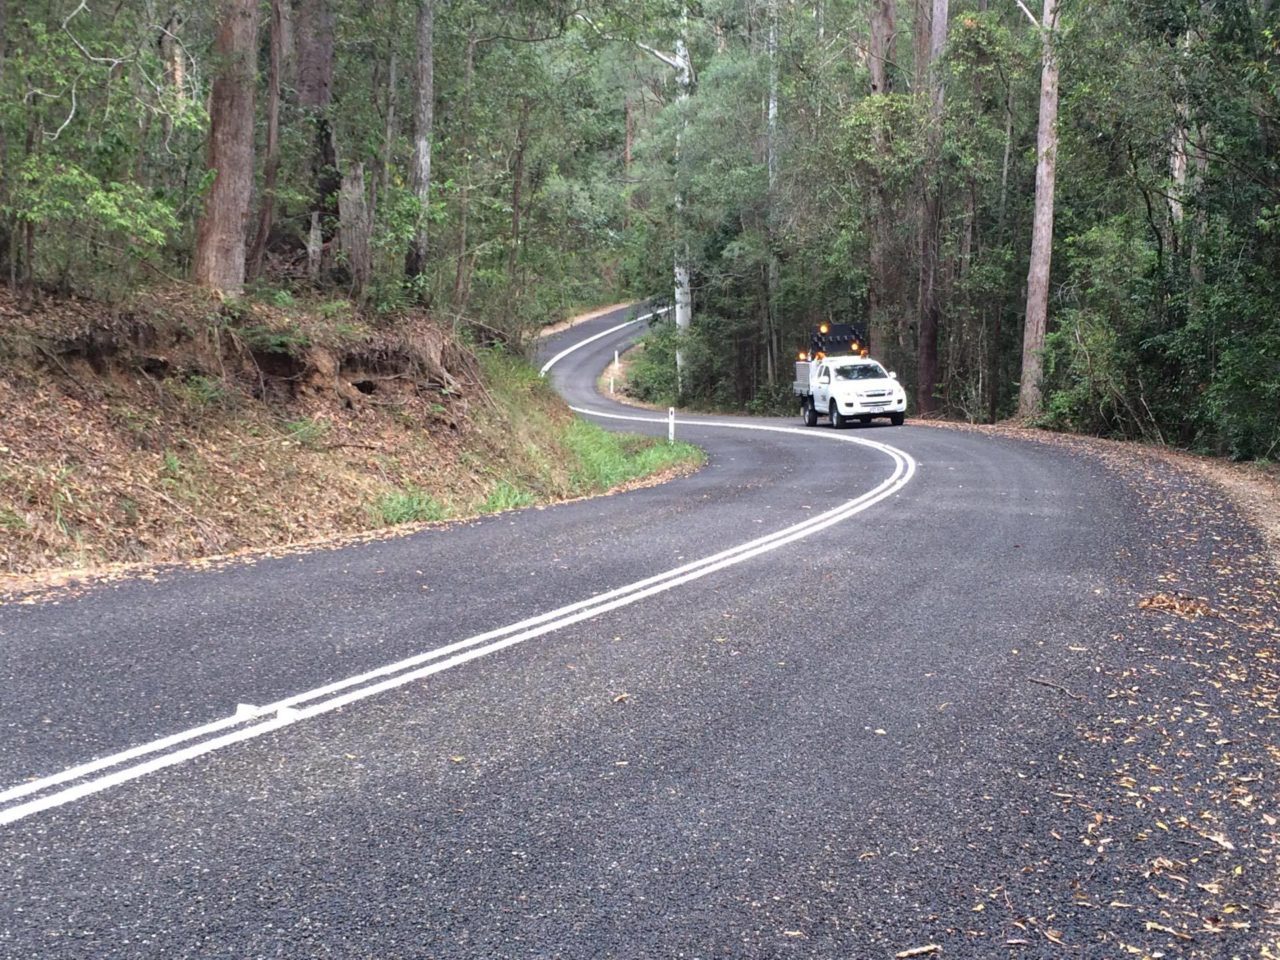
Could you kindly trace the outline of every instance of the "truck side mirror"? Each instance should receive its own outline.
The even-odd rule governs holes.
[[[896,372],[890,372],[889,377],[897,381],[897,376]]]

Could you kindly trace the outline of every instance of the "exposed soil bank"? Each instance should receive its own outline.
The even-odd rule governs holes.
[[[59,299],[28,315],[0,298],[0,519],[0,595],[124,565],[188,561],[353,537],[386,535],[406,523],[440,521],[600,492],[603,483],[635,483],[635,471],[659,475],[693,466],[687,448],[672,459],[652,459],[643,440],[617,445],[585,430],[529,366],[498,349],[471,345],[421,313],[374,321],[358,316],[345,301],[280,305],[217,302],[183,291],[150,295],[124,309]],[[618,461],[603,472],[589,461],[603,455]]]

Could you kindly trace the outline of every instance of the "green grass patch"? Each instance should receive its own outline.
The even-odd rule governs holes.
[[[29,525],[26,520],[15,511],[11,509],[4,509],[0,511],[0,527],[12,532],[19,532],[28,529]]]
[[[481,505],[479,509],[481,513],[492,513],[519,508],[531,505],[535,502],[535,495],[529,491],[523,490],[507,481],[503,481],[498,484]]]
[[[264,324],[254,324],[246,326],[231,328],[249,349],[260,352],[296,355],[312,344],[311,337],[297,325],[275,327]]]
[[[396,525],[411,522],[438,521],[444,519],[449,515],[444,505],[419,488],[412,486],[407,487],[386,493],[377,502],[374,507],[375,518],[385,525]]]
[[[695,467],[704,463],[703,451],[686,443],[668,444],[665,439],[613,433],[572,416],[544,378],[527,361],[495,348],[477,351],[490,403],[480,406],[470,444],[457,452],[453,472],[483,481],[483,495],[470,497],[459,484],[432,487],[432,494],[410,482],[385,492],[368,507],[374,523],[387,526],[471,515],[487,515],[604,491],[677,468]],[[300,421],[291,425],[290,433],[306,435],[309,429]],[[383,464],[387,472],[404,476],[400,465]]]
[[[180,384],[175,384],[174,389],[188,404],[199,409],[205,409],[223,404],[228,400],[228,393],[223,382],[217,378],[200,375],[192,375]]]
[[[553,400],[556,396],[548,380],[542,377],[536,367],[523,359],[500,348],[478,350],[477,356],[483,372],[485,382],[495,398],[508,405],[516,405],[532,400]]]
[[[699,466],[705,461],[704,452],[692,445],[678,442],[673,444],[655,438],[613,433],[583,420],[576,420],[568,427],[564,442],[579,463],[573,474],[574,483],[583,493],[609,489],[629,481],[652,475],[679,466]]]
[[[174,485],[184,480],[186,476],[186,469],[180,457],[172,451],[166,450],[163,455],[161,473],[161,483],[168,485]]]

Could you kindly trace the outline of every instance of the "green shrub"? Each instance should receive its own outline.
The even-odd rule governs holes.
[[[202,375],[192,375],[181,381],[168,381],[169,390],[188,406],[200,410],[208,409],[225,405],[229,399],[229,394],[223,381],[219,378]]]
[[[171,485],[179,482],[185,477],[185,467],[180,457],[172,451],[164,451],[162,465],[162,484]]]
[[[329,430],[329,424],[324,421],[319,421],[308,418],[302,418],[297,420],[287,421],[285,425],[285,431],[289,439],[303,446],[313,447],[321,441],[327,434]]]
[[[28,529],[29,525],[25,519],[17,513],[11,509],[0,510],[0,526],[7,530],[15,532],[22,531]]]
[[[668,406],[675,405],[678,399],[676,361],[677,330],[670,324],[663,324],[655,327],[640,340],[638,347],[630,356],[627,391],[632,396],[644,402]]]
[[[265,353],[275,353],[293,355],[309,346],[311,342],[310,337],[303,331],[293,327],[275,328],[264,325],[253,325],[249,326],[233,328],[233,332],[252,350]]]

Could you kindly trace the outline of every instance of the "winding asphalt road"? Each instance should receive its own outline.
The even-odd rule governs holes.
[[[710,463],[696,475],[621,495],[505,514],[383,542],[101,587],[73,600],[0,609],[0,958],[429,957],[879,957],[939,944],[948,956],[1035,956],[1058,949],[1051,938],[1017,944],[1017,929],[981,913],[984,893],[1033,883],[1042,899],[1069,901],[1092,851],[1068,844],[1043,868],[1047,795],[1099,668],[1077,652],[1105,643],[1132,602],[1129,570],[1149,548],[1149,517],[1132,489],[1092,460],[1053,448],[918,426],[804,429],[795,421],[680,417],[679,435],[707,449]],[[656,434],[667,426],[596,395],[593,383],[633,324],[564,355],[549,372],[566,399],[606,424]],[[546,359],[627,319],[616,313],[570,330],[544,347]],[[1086,921],[1061,936],[1099,943]]]

